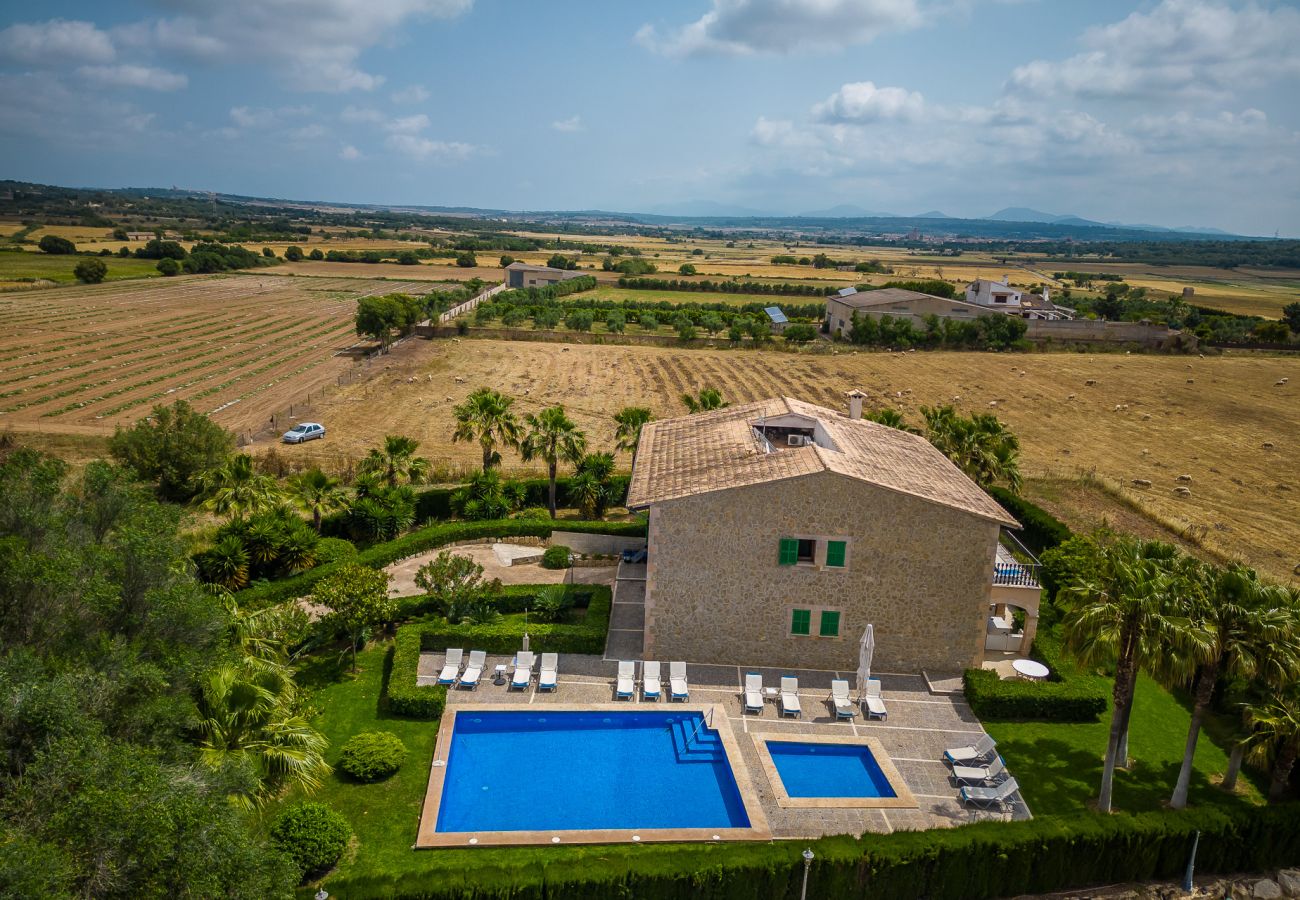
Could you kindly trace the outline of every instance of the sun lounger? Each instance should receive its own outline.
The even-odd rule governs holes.
[[[635,662],[629,660],[619,661],[616,688],[616,699],[633,699],[635,690]]]
[[[454,685],[459,675],[461,664],[463,660],[463,649],[447,649],[445,661],[438,678],[438,685]]]
[[[1014,777],[1007,780],[993,787],[965,786],[960,790],[960,798],[964,803],[985,808],[999,807],[1004,808],[1009,798],[1019,790],[1018,785]]]
[[[947,749],[944,753],[944,759],[951,764],[969,764],[977,762],[990,756],[997,742],[988,734],[984,734],[972,744],[967,746]]]
[[[516,655],[512,677],[508,689],[525,689],[531,684],[532,676],[532,667],[535,660],[534,652],[521,650]]]
[[[657,701],[661,695],[661,665],[659,661],[644,661],[642,665],[642,695],[644,701]]]
[[[780,698],[782,714],[800,717],[802,713],[798,693],[798,679],[791,676],[783,676],[780,681]]]
[[[689,691],[687,679],[686,665],[684,661],[670,662],[670,700],[689,700]]]
[[[558,669],[558,653],[542,653],[540,660],[540,670],[538,680],[538,690],[548,690],[553,691],[557,689]]]
[[[750,672],[745,675],[744,700],[744,712],[762,712],[764,707],[762,677],[760,673]]]
[[[470,652],[467,665],[458,682],[459,686],[471,689],[476,689],[481,678],[486,658],[485,651],[474,650]]]
[[[877,679],[868,679],[866,694],[864,698],[864,702],[867,708],[868,718],[886,720],[888,714],[881,695],[881,682]]]
[[[998,756],[987,766],[969,766],[953,765],[953,773],[958,782],[962,783],[983,784],[995,781],[1000,775],[1006,771],[1002,758]]]
[[[835,711],[837,719],[853,719],[857,714],[857,710],[850,698],[850,688],[848,680],[832,680],[831,685],[831,698]]]

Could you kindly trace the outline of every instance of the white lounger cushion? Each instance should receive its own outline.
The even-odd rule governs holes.
[[[982,758],[991,753],[997,743],[989,734],[983,734],[974,744],[967,746],[947,749],[944,755],[946,759],[953,763],[968,762]]]
[[[798,679],[793,677],[785,676],[781,678],[780,697],[783,715],[802,715],[798,693]]]
[[[657,699],[661,694],[661,666],[660,661],[643,661],[642,670],[642,691],[644,697]]]
[[[632,697],[635,689],[635,661],[619,661],[616,688],[616,695],[620,697]]]
[[[850,698],[850,690],[848,680],[833,680],[831,684],[831,696],[837,715],[850,718],[857,715],[857,710]]]
[[[538,683],[539,689],[553,689],[557,686],[558,668],[558,653],[543,653],[541,657],[540,670]]]
[[[520,651],[516,657],[511,683],[511,687],[525,687],[531,682],[534,659],[534,654],[530,651]]]
[[[673,698],[687,698],[689,694],[686,670],[686,663],[682,661],[670,662],[670,688]]]
[[[876,679],[868,679],[865,701],[869,717],[883,718],[887,717],[887,711],[881,695],[881,682]]]
[[[449,684],[454,682],[458,676],[463,658],[463,649],[448,649],[446,652],[445,662],[438,679],[440,684]]]
[[[953,765],[953,774],[959,781],[982,782],[992,780],[1005,771],[1005,766],[1001,757],[997,757],[989,766],[969,766]]]
[[[460,679],[462,685],[476,685],[481,677],[484,664],[486,660],[486,651],[475,651],[470,652],[469,660],[465,670]]]
[[[747,673],[745,677],[745,687],[744,692],[745,708],[751,710],[761,710],[764,706],[764,700],[762,694],[762,677],[760,673]]]

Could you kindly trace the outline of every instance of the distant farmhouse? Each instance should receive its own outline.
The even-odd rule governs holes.
[[[1036,294],[1009,286],[1007,276],[1003,276],[1001,281],[978,279],[966,286],[965,297],[968,303],[1017,315],[1027,319],[1046,320],[1073,319],[1073,310],[1057,306],[1050,301],[1048,288],[1044,287],[1042,294]]]
[[[1033,320],[1053,321],[1073,319],[1074,310],[1052,304],[1046,288],[1041,295],[1008,286],[1005,277],[1001,282],[979,279],[966,286],[965,300],[951,299],[899,288],[860,291],[855,288],[845,288],[827,298],[827,322],[831,335],[848,336],[854,312],[879,318],[886,315],[896,318],[908,319],[919,329],[923,328],[925,319],[932,315],[944,319],[970,320],[978,316],[1002,313]]]
[[[574,278],[581,277],[584,273],[574,270],[565,270],[543,266],[533,265],[520,262],[513,262],[505,268],[507,288],[518,288],[543,287]]]
[[[868,624],[875,626],[877,666],[887,672],[956,671],[981,665],[986,648],[1014,652],[1028,648],[1037,623],[1039,590],[1034,577],[998,552],[1001,529],[1018,523],[923,437],[862,419],[862,392],[853,392],[847,414],[793,399],[778,398],[650,423],[642,430],[626,505],[649,512],[644,644],[646,656],[721,664],[852,671],[858,666],[859,640]],[[1009,606],[1025,611],[1023,634],[1011,635]]]

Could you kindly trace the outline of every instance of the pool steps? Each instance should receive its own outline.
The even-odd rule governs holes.
[[[689,717],[673,720],[670,726],[674,749],[678,761],[684,763],[691,762],[712,763],[725,759],[725,750],[717,732],[706,727],[697,731],[698,718]]]

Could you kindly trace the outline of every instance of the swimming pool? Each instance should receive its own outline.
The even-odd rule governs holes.
[[[880,742],[874,737],[813,735],[791,736],[759,733],[752,735],[777,804],[789,808],[913,808],[917,802]]]
[[[736,839],[754,827],[725,744],[735,744],[723,715],[719,716],[727,733],[709,726],[704,709],[640,711],[548,708],[464,709],[447,713],[441,730],[428,797],[418,845],[562,842],[655,839]]]
[[[869,746],[775,741],[769,741],[767,746],[787,794],[791,797],[868,797],[873,798],[897,796]]]

